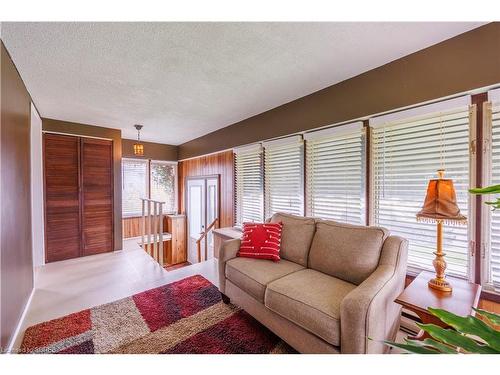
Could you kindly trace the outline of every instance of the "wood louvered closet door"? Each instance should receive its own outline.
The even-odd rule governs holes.
[[[75,137],[50,134],[44,134],[44,159],[45,195],[46,261],[51,262],[78,257],[80,253],[80,244],[81,240],[80,229],[80,206],[79,183],[79,139]]]
[[[82,255],[91,255],[111,251],[113,248],[113,176],[112,153],[112,142],[105,140],[82,138],[81,142],[82,208]]]
[[[113,251],[113,168],[112,141],[52,134],[44,134],[45,203],[46,261],[50,262]]]

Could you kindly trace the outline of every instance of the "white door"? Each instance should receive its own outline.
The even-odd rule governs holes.
[[[216,218],[218,218],[218,178],[207,178],[206,183],[206,213],[207,217],[206,224],[207,226],[211,225]],[[211,230],[207,236],[207,240],[205,245],[207,246],[207,259],[210,259],[214,257],[214,252],[213,235]]]
[[[205,179],[189,179],[187,182],[187,209],[188,231],[188,262],[193,264],[198,262],[198,255],[196,242],[199,238],[201,234],[205,229],[206,205],[206,196]],[[204,241],[201,241],[201,254],[203,259],[204,251]]]
[[[198,252],[197,241],[208,226],[218,217],[219,207],[218,177],[187,179],[187,207],[188,235],[188,262],[193,263],[198,263]],[[213,236],[211,230],[206,237],[200,243],[200,248],[201,262],[214,257]]]

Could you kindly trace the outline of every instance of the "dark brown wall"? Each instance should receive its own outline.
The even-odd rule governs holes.
[[[234,226],[234,178],[233,155],[233,151],[227,151],[219,153],[182,161],[178,165],[178,174],[179,208],[181,213],[185,213],[185,194],[186,178],[190,177],[220,175],[220,227]]]
[[[177,155],[178,147],[176,146],[156,143],[148,142],[141,142],[144,146],[144,154],[143,158],[155,160],[172,161],[177,161]],[[122,156],[128,158],[132,158],[136,157],[133,152],[133,144],[137,141],[126,139],[122,139]]]
[[[121,168],[122,148],[121,130],[114,129],[103,127],[43,118],[42,121],[42,127],[43,131],[83,136],[105,138],[113,140],[114,176],[114,244],[115,250],[120,250],[122,247],[122,198]]]
[[[488,24],[382,66],[304,97],[183,144],[179,148],[179,160],[218,151],[232,147],[328,125],[360,118],[491,85],[500,83],[500,22]]]
[[[33,288],[32,242],[31,231],[30,158],[30,107],[31,99],[3,43],[1,43],[1,125],[1,140],[0,144],[1,154],[1,204],[0,241],[1,245],[0,258],[1,293],[0,308],[1,316],[0,329],[0,345],[4,351],[12,337]]]

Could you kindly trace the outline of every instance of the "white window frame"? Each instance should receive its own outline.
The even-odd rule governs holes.
[[[159,160],[149,159],[149,179],[148,183],[150,188],[152,176],[151,172],[153,163],[157,164],[166,165],[170,165],[174,167],[174,209],[172,213],[167,211],[163,213],[168,214],[177,214],[178,210],[179,201],[178,196],[178,162],[174,161],[169,161]],[[151,194],[151,190],[149,187],[148,191],[150,196]],[[151,196],[149,197],[151,200]]]
[[[376,117],[370,118],[369,123],[370,128],[383,126],[383,124],[408,119],[423,117],[433,113],[450,111],[467,105],[469,108],[469,187],[475,186],[476,170],[476,156],[473,151],[476,143],[476,106],[471,104],[471,96],[467,95],[456,98],[396,112]],[[471,199],[469,194],[468,205],[469,217],[467,217],[468,221],[468,229],[467,274],[461,277],[473,282],[475,277],[475,254],[474,250],[475,244],[475,199]],[[375,172],[375,160],[373,156],[373,138],[370,141],[370,167],[369,171],[370,191],[369,225],[376,225],[375,220]],[[408,265],[407,274],[414,276],[418,275],[423,269],[412,265]],[[370,138],[373,134],[370,130]]]
[[[145,164],[146,166],[146,177],[144,182],[146,185],[146,196],[143,198],[148,198],[149,194],[150,174],[149,162],[147,159],[129,158],[122,158],[122,164],[121,168],[122,178],[122,218],[131,218],[138,217],[140,216],[140,211],[138,211],[139,214],[125,214],[123,211],[123,197],[125,178],[124,170],[123,166],[124,162],[130,161],[131,162],[141,162]]]
[[[178,210],[179,201],[178,192],[178,162],[174,161],[168,161],[151,159],[129,158],[124,157],[122,160],[122,165],[124,161],[132,161],[134,162],[141,161],[145,163],[147,168],[146,175],[146,194],[145,198],[151,199],[151,191],[150,187],[151,183],[151,164],[154,163],[159,164],[170,165],[174,166],[174,212],[163,212],[166,214],[177,214]],[[133,218],[140,217],[140,214],[132,214],[128,215],[123,213],[123,202],[122,205],[122,218]],[[123,165],[121,169],[122,177],[122,201],[123,199],[123,182],[124,176]]]
[[[235,218],[234,222],[236,227],[241,227],[244,221],[245,221],[242,216],[242,210],[243,200],[242,191],[243,187],[240,182],[238,185],[238,179],[237,162],[238,154],[254,153],[258,154],[259,161],[260,181],[261,186],[260,197],[261,201],[260,210],[261,216],[259,220],[261,223],[264,219],[264,182],[263,151],[262,143],[252,144],[253,145],[244,146],[233,149],[234,157],[235,155],[234,164],[234,178],[235,184],[234,205],[235,203],[234,212]]]
[[[314,161],[310,159],[309,148],[309,142],[335,141],[335,139],[344,136],[350,136],[359,135],[361,138],[361,174],[360,195],[359,199],[360,203],[360,220],[357,225],[366,225],[366,176],[367,170],[366,166],[367,142],[367,133],[366,129],[361,121],[334,126],[325,129],[304,133],[305,149],[305,179],[306,193],[305,198],[306,216],[315,216],[312,207],[313,181],[310,180],[311,172],[308,168]],[[331,219],[340,221],[340,219]]]
[[[269,141],[263,143],[264,151],[264,214],[266,219],[273,215],[270,205],[269,182],[269,178],[266,172],[267,153],[271,150],[277,150],[288,147],[292,147],[296,144],[300,149],[301,156],[300,163],[300,183],[299,188],[300,192],[299,199],[299,215],[304,216],[305,214],[305,188],[304,190],[305,182],[305,162],[304,158],[305,154],[305,147],[303,137],[302,135],[294,135],[292,136]]]
[[[491,236],[492,210],[483,203],[490,200],[494,197],[490,195],[480,195],[480,200],[482,205],[481,218],[481,246],[482,258],[480,263],[481,267],[481,284],[484,290],[496,294],[500,294],[500,288],[494,286],[492,280],[490,263],[491,251]],[[500,88],[488,91],[488,101],[483,103],[483,161],[482,166],[483,186],[488,186],[492,184],[492,136],[493,130],[492,125],[492,112],[493,106],[500,106]]]

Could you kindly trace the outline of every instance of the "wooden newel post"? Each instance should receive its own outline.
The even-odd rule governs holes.
[[[163,268],[164,264],[164,254],[163,233],[163,206],[164,202],[160,202],[159,207],[159,221],[160,219],[159,228],[159,256],[158,261]]]
[[[145,245],[144,241],[145,227],[145,200],[143,199],[141,199],[142,203],[142,208],[141,227],[141,246],[145,251],[144,245]]]

